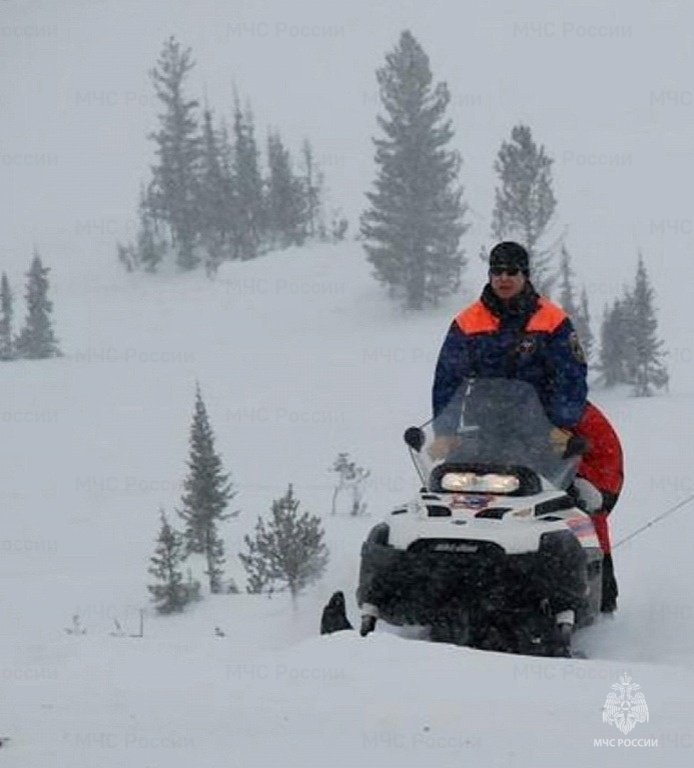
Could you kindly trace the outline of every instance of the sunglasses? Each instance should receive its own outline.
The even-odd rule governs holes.
[[[496,266],[494,267],[490,267],[489,271],[491,275],[499,276],[505,273],[507,275],[513,277],[517,276],[521,271],[518,267]]]

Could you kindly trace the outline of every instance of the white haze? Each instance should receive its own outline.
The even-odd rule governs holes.
[[[288,3],[257,0],[148,2],[95,0],[29,1],[5,0],[0,5],[0,102],[3,118],[0,132],[5,208],[1,243],[8,268],[21,269],[34,242],[57,267],[64,260],[87,259],[97,264],[112,257],[114,237],[131,232],[139,184],[146,180],[152,148],[145,135],[154,127],[157,108],[147,74],[168,34],[191,46],[197,62],[188,90],[222,114],[230,115],[234,87],[253,104],[261,140],[266,126],[279,127],[294,149],[307,134],[314,142],[331,187],[333,205],[342,207],[354,224],[373,174],[371,142],[378,102],[374,71],[405,27],[411,29],[429,54],[435,78],[449,82],[457,143],[465,162],[462,177],[472,211],[465,245],[474,257],[481,243],[488,243],[494,181],[492,166],[497,149],[515,122],[526,121],[553,158],[559,208],[554,234],[568,233],[567,242],[597,307],[619,290],[626,271],[632,272],[637,248],[643,249],[663,299],[693,244],[690,183],[693,174],[691,130],[694,102],[690,76],[694,59],[689,32],[694,22],[694,8],[683,0],[557,3],[546,0],[524,2],[433,2],[358,0],[338,4],[312,0]]]
[[[686,311],[694,222],[691,205],[694,50],[691,45],[694,8],[683,0],[601,3],[503,2],[307,2],[79,0],[0,0],[0,269],[7,271],[17,295],[35,245],[50,268],[56,327],[66,356],[56,361],[3,363],[0,380],[0,734],[13,737],[0,756],[11,768],[145,766],[389,766],[690,765],[694,734],[694,611],[691,595],[691,508],[684,508],[615,551],[621,611],[579,637],[591,661],[530,660],[408,641],[380,631],[363,643],[355,635],[315,638],[320,608],[333,589],[344,588],[352,620],[360,540],[375,518],[416,488],[399,436],[404,426],[426,414],[434,359],[451,315],[478,291],[484,273],[476,251],[490,240],[494,156],[515,123],[526,121],[552,157],[559,208],[553,234],[565,234],[580,281],[588,287],[594,319],[634,272],[640,247],[656,288],[662,332],[670,350],[671,392],[649,400],[635,400],[620,392],[593,392],[624,436],[628,481],[613,522],[617,541],[693,492],[688,449],[694,405],[694,348]],[[188,91],[229,117],[235,88],[252,103],[261,141],[267,126],[278,127],[294,150],[309,135],[326,173],[333,207],[342,207],[354,228],[374,173],[371,141],[378,104],[374,72],[407,27],[428,51],[435,78],[448,81],[472,227],[463,240],[472,262],[463,292],[435,311],[406,317],[380,294],[358,243],[296,249],[222,267],[219,277],[126,275],[115,261],[115,240],[132,237],[139,184],[147,179],[157,108],[147,74],[169,34],[191,46],[197,62]],[[235,555],[258,517],[292,480],[306,509],[324,515],[332,562],[326,578],[301,599],[295,615],[283,601],[243,595],[208,597],[178,618],[148,616],[145,639],[109,638],[115,616],[134,632],[139,608],[148,603],[146,567],[154,545],[159,505],[172,512],[180,497],[195,379],[200,379],[222,455],[239,489],[240,516],[223,531],[234,577],[243,580]],[[643,686],[652,717],[632,735],[661,740],[658,749],[598,749],[592,739],[621,735],[601,721],[601,707],[611,686],[625,670]],[[327,514],[332,486],[327,467],[342,449],[373,470],[367,497],[372,518],[355,521]],[[78,639],[62,631],[77,611],[90,632]]]

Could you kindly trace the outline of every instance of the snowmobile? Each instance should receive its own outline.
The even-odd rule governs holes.
[[[591,624],[600,608],[602,553],[590,516],[579,508],[571,487],[581,452],[586,446],[579,440],[562,447],[561,456],[550,440],[552,427],[533,387],[513,379],[478,379],[465,382],[440,416],[420,427],[411,427],[403,435],[423,487],[415,499],[394,509],[370,531],[362,547],[357,601],[361,611],[361,635],[370,634],[379,619],[396,626],[413,625],[429,627],[431,639],[475,648],[545,656],[570,656],[573,629]]]

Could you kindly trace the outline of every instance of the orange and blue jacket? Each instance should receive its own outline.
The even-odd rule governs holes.
[[[534,386],[550,421],[557,427],[570,428],[577,424],[585,409],[587,393],[587,365],[572,323],[562,308],[545,298],[535,295],[526,313],[496,313],[482,298],[460,312],[451,324],[438,357],[432,395],[434,420],[438,418],[457,394],[465,379],[478,377],[519,379]]]

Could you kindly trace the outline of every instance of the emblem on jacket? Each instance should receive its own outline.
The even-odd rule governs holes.
[[[524,355],[529,355],[533,354],[537,346],[535,338],[531,336],[524,336],[519,342],[517,348],[519,354]]]

